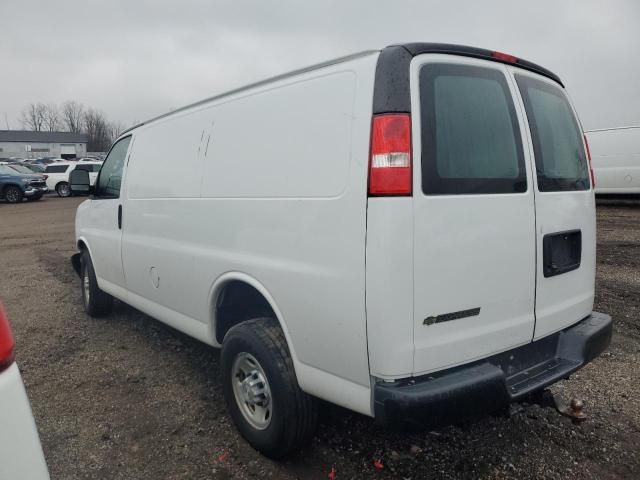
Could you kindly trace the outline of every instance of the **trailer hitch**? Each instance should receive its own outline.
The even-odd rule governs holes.
[[[544,408],[552,408],[562,415],[570,418],[574,424],[582,423],[589,417],[583,412],[584,404],[582,400],[574,398],[568,403],[558,396],[553,394],[550,390],[546,389],[535,393],[531,396],[531,402],[539,405]]]

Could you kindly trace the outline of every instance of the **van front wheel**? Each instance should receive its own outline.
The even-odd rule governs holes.
[[[98,317],[106,315],[111,311],[113,300],[111,296],[99,288],[89,252],[85,250],[82,254],[81,261],[80,275],[81,281],[81,288],[83,304],[86,313],[93,317]]]
[[[230,330],[223,341],[221,357],[221,366],[224,396],[233,421],[243,437],[257,450],[270,458],[281,458],[292,452],[311,439],[317,426],[318,412],[317,400],[301,390],[297,381],[288,347],[283,333],[277,321],[271,318],[258,318],[241,323]]]

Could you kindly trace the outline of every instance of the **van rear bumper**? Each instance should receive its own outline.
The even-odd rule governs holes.
[[[374,412],[376,421],[387,426],[418,426],[424,428],[434,428],[472,419],[505,408],[509,403],[517,401],[558,381],[566,378],[602,353],[610,344],[612,332],[611,316],[593,311],[588,317],[568,328],[544,338],[517,348],[468,364],[428,375],[400,380],[390,383],[376,383],[374,390]]]

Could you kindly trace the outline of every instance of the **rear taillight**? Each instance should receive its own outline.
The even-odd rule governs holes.
[[[6,313],[0,303],[0,371],[4,370],[14,362],[14,346],[15,344]]]
[[[373,117],[371,137],[371,151],[369,169],[369,185],[368,192],[370,196],[410,196],[412,192],[411,132],[411,119],[409,114],[381,114]]]
[[[589,166],[590,176],[591,180],[592,188],[595,189],[595,178],[593,169],[592,164],[592,160],[589,146],[586,135],[583,135]]]

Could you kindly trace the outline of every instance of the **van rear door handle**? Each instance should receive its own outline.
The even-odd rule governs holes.
[[[121,229],[122,227],[122,207],[121,203],[118,207],[118,228]]]

